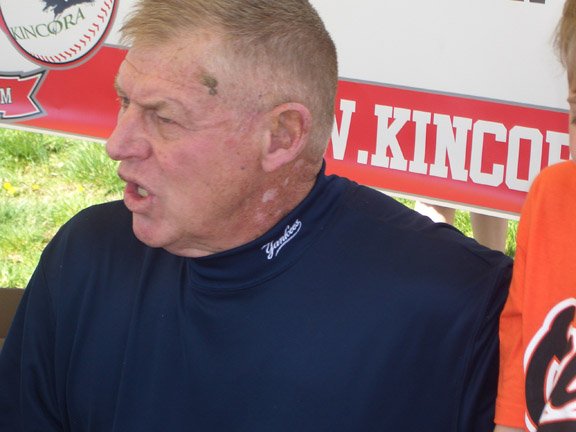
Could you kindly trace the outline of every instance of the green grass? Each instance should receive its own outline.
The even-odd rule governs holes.
[[[102,144],[58,137],[36,133],[17,131],[0,128],[0,287],[25,287],[39,259],[41,252],[62,224],[80,210],[93,204],[120,198],[123,186],[116,174],[116,163],[108,158]],[[472,231],[468,212],[456,211],[455,226],[465,234],[471,237]],[[507,253],[514,256],[517,223],[510,221],[509,225]],[[412,208],[413,201],[400,200]]]
[[[116,174],[116,164],[107,157],[102,144],[0,128],[0,287],[24,287],[35,268],[41,252],[60,226],[79,210],[93,204],[120,198],[122,185]]]

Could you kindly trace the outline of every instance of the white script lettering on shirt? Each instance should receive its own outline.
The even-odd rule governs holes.
[[[281,249],[297,235],[300,230],[302,226],[302,222],[298,219],[291,225],[286,226],[284,233],[279,239],[270,242],[264,245],[261,249],[265,251],[268,260],[270,260],[277,256]]]

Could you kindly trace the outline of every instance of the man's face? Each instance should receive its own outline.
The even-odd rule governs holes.
[[[242,228],[243,218],[250,210],[248,206],[259,198],[258,180],[261,176],[259,139],[263,134],[263,116],[248,106],[241,109],[232,96],[234,84],[222,78],[217,71],[208,70],[210,56],[217,55],[217,43],[207,35],[172,42],[155,47],[135,44],[120,67],[117,77],[118,96],[121,106],[117,126],[107,144],[107,150],[111,158],[120,161],[119,174],[126,183],[124,199],[126,205],[133,214],[133,228],[136,236],[149,246],[164,248],[175,254],[189,256],[202,256],[217,251],[216,242]]]

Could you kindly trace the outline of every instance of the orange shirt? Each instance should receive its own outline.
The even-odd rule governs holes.
[[[536,431],[539,421],[542,425],[553,423],[561,428],[553,430],[576,430],[576,322],[574,318],[576,309],[576,162],[566,161],[544,169],[533,183],[523,208],[518,231],[517,246],[513,277],[509,296],[501,316],[500,325],[501,354],[499,387],[496,408],[496,424]]]

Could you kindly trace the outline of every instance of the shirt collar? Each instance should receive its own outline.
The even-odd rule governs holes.
[[[325,175],[325,167],[323,166],[311,191],[303,201],[264,235],[249,243],[227,251],[205,257],[189,259],[189,268],[190,282],[195,288],[212,291],[227,291],[248,288],[277,275],[298,260],[328,223],[335,207],[348,181],[339,177]]]

